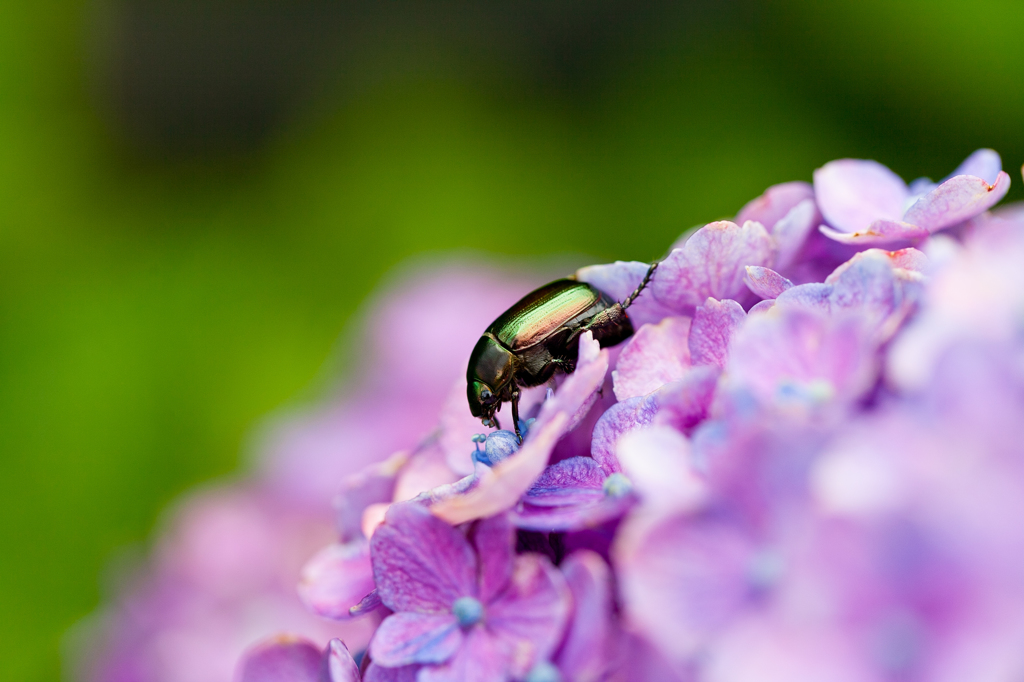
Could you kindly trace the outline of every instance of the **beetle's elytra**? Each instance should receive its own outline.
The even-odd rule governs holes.
[[[626,310],[647,285],[658,264],[654,262],[636,290],[621,304],[589,284],[571,279],[556,280],[528,294],[495,320],[486,330],[471,353],[467,373],[467,395],[471,413],[486,425],[500,428],[495,415],[503,402],[511,402],[514,428],[520,438],[518,406],[521,388],[537,386],[549,380],[557,370],[571,374],[577,361],[579,337],[589,330],[602,347],[618,344],[633,334],[633,327]]]

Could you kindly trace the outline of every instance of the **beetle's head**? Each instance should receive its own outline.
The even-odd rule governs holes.
[[[467,396],[471,414],[483,420],[486,425],[491,425],[495,414],[500,407],[503,393],[513,379],[514,369],[514,355],[489,335],[483,335],[471,354],[467,374]]]

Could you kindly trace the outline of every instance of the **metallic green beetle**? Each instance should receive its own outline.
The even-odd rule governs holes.
[[[486,425],[501,428],[495,415],[503,402],[511,402],[514,428],[521,441],[518,406],[521,388],[537,386],[549,380],[557,370],[567,373],[574,371],[578,355],[579,336],[589,330],[602,347],[615,345],[631,336],[634,330],[626,310],[648,284],[657,266],[657,262],[650,266],[641,284],[621,304],[589,284],[571,279],[556,280],[528,294],[494,321],[483,334],[471,354],[467,371],[467,395],[471,413]]]

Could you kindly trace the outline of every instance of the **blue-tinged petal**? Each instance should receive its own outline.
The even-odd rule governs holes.
[[[369,646],[369,652],[374,662],[384,667],[396,667],[414,664],[441,663],[448,660],[459,650],[464,638],[455,616],[451,613],[426,613],[400,612],[389,616],[380,624]]]
[[[391,506],[382,525],[378,527],[370,542],[374,576],[380,597],[385,605],[396,611],[415,611],[429,613],[448,610],[457,598],[464,596],[477,596],[476,576],[477,568],[476,555],[463,535],[417,503],[399,503]]]
[[[688,238],[681,248],[674,249],[655,272],[650,285],[656,300],[680,314],[689,314],[709,297],[720,299],[738,299],[747,293],[743,280],[746,265],[771,266],[774,262],[776,250],[775,242],[762,224],[749,221],[740,226],[727,220],[707,224]]]
[[[571,457],[549,466],[512,512],[511,517],[516,526],[525,529],[544,531],[576,530],[596,526],[613,518],[621,517],[635,501],[629,491],[608,486],[609,474],[590,457]]]
[[[1001,170],[992,184],[977,176],[959,175],[944,182],[935,189],[922,197],[903,215],[903,221],[917,226],[931,233],[960,224],[984,212],[1000,201],[1009,190],[1010,176]]]
[[[903,215],[905,202],[910,193],[902,179],[882,164],[870,160],[842,159],[828,163],[814,172],[814,190],[817,203],[826,221],[840,233],[866,233],[876,220],[899,220]]]
[[[772,269],[753,266],[747,266],[746,271],[745,283],[752,292],[763,299],[775,299],[782,293],[793,286],[792,282]]]
[[[313,556],[303,568],[298,588],[300,598],[312,612],[320,616],[337,620],[344,620],[352,617],[351,609],[375,588],[368,543],[363,539],[348,543],[329,545]]]
[[[477,627],[467,631],[464,645],[445,663],[421,668],[417,677],[417,682],[483,682],[506,681],[510,679],[509,670],[513,653],[508,646],[489,633],[486,629]]]
[[[241,661],[238,678],[240,682],[320,682],[320,674],[322,666],[322,654],[319,648],[307,640],[289,636],[279,636],[258,645],[249,651]]]
[[[693,366],[711,365],[723,368],[727,360],[730,340],[746,318],[746,314],[743,309],[736,301],[730,300],[718,301],[710,297],[703,305],[697,308],[690,330],[688,342],[691,360]]]
[[[690,365],[690,354],[688,342],[691,321],[689,317],[673,317],[664,318],[659,324],[642,326],[625,345],[619,356],[612,374],[615,395],[620,401],[648,394],[664,385],[682,377]]]

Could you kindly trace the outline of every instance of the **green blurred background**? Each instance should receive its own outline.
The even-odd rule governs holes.
[[[929,1],[650,3],[514,0],[505,3],[174,0],[7,0],[0,7],[0,680],[59,680],[62,633],[97,606],[104,567],[119,550],[145,541],[162,507],[190,485],[233,472],[244,461],[246,438],[262,415],[298,398],[321,370],[350,314],[389,270],[413,254],[463,249],[524,260],[548,253],[584,253],[597,260],[653,258],[690,225],[730,215],[772,183],[804,178],[828,159],[845,156],[878,158],[905,177],[942,177],[977,146],[996,148],[1013,178],[1010,200],[1022,197],[1019,169],[1024,157],[1024,11],[1015,0],[974,3]]]

